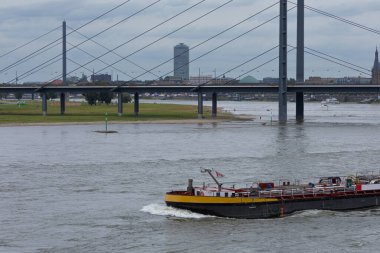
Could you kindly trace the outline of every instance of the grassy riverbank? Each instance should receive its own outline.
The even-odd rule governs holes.
[[[86,103],[76,103],[70,102],[66,103],[66,111],[64,116],[60,115],[60,106],[59,102],[48,102],[48,116],[42,116],[41,102],[37,101],[28,101],[24,104],[18,104],[15,102],[8,102],[0,101],[0,124],[29,124],[61,123],[73,123],[96,122],[104,122],[106,113],[109,122],[128,122],[161,121],[186,120],[197,119],[197,107],[189,105],[157,104],[140,104],[138,117],[134,116],[133,111],[134,109],[133,104],[124,104],[123,109],[124,116],[117,116],[117,105],[107,105],[103,104],[91,106]],[[234,119],[234,115],[224,112],[218,112],[218,119],[223,120]],[[204,119],[211,119],[211,108],[205,106],[204,111]]]

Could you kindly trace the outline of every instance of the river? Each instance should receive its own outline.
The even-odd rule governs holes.
[[[109,126],[117,134],[100,134],[93,131],[102,129],[101,125],[29,126],[0,127],[1,138],[0,153],[0,252],[212,252],[377,252],[380,246],[380,209],[340,212],[311,210],[276,219],[250,220],[228,219],[201,215],[166,207],[163,200],[166,191],[184,188],[188,178],[193,178],[196,184],[212,181],[205,175],[200,173],[200,167],[213,168],[225,174],[223,181],[295,179],[307,182],[316,180],[319,176],[336,175],[344,176],[362,171],[380,172],[380,105],[340,104],[323,108],[317,103],[305,103],[305,124],[294,124],[294,103],[289,103],[289,123],[285,126],[278,126],[275,121],[278,104],[269,102],[227,102],[219,101],[218,105],[236,114],[254,115],[254,121],[201,124],[113,124]],[[158,103],[165,103],[174,101],[150,101]]]

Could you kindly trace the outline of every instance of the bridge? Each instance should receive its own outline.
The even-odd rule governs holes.
[[[198,92],[205,93],[278,93],[280,88],[276,85],[260,84],[255,83],[256,84],[219,85],[205,85],[201,86],[195,85],[125,85],[121,86],[115,85],[107,85],[99,86],[95,85],[81,86],[45,86],[41,87],[33,86],[0,86],[0,93],[13,93],[17,92],[28,93],[45,93],[49,92],[58,93],[73,93],[75,94],[93,92],[134,93],[153,93],[157,92],[172,93],[179,93],[183,92],[190,93]],[[294,93],[298,92],[311,93],[380,93],[380,85],[368,85],[358,84],[342,85],[300,84],[295,85],[287,85],[287,92]]]
[[[297,47],[289,46],[287,42],[288,36],[287,20],[288,18],[288,0],[281,0],[277,3],[279,6],[279,15],[269,20],[270,21],[275,18],[279,18],[279,45],[263,53],[264,54],[275,48],[279,48],[278,56],[270,61],[278,60],[279,73],[278,78],[280,82],[276,85],[270,85],[262,83],[258,84],[229,84],[228,82],[224,85],[213,85],[206,82],[199,85],[131,85],[130,83],[104,86],[90,86],[69,85],[66,80],[67,74],[67,59],[66,54],[68,50],[66,48],[66,22],[62,22],[62,72],[63,86],[54,86],[48,83],[39,87],[14,85],[11,84],[0,86],[0,93],[12,93],[16,92],[29,93],[40,93],[42,98],[42,111],[43,115],[47,115],[47,104],[46,93],[51,92],[60,93],[61,114],[65,114],[65,93],[72,93],[105,92],[112,92],[117,94],[118,98],[118,114],[122,115],[122,93],[127,93],[134,94],[135,108],[134,112],[137,116],[139,105],[139,94],[147,92],[153,93],[157,92],[174,93],[198,93],[198,115],[201,119],[203,115],[203,94],[206,93],[212,94],[212,116],[216,118],[217,106],[217,99],[218,93],[277,93],[279,100],[279,123],[286,123],[287,119],[287,93],[295,93],[296,97],[296,120],[300,122],[304,121],[304,93],[380,93],[380,85],[376,84],[368,85],[359,84],[341,85],[304,84],[304,56],[305,52],[304,39],[304,9],[309,7],[305,6],[304,0],[297,0],[296,4],[290,1],[297,10]],[[288,53],[292,50],[296,50],[296,85],[288,85]],[[222,7],[230,2],[230,0],[214,9],[210,13]],[[145,73],[149,73],[157,67],[150,69],[144,69]],[[94,58],[97,60],[105,54]],[[196,6],[204,1],[201,1],[193,6]],[[37,71],[34,67],[31,73]],[[275,3],[265,9],[273,7]],[[112,49],[108,52],[115,52]],[[128,57],[121,57],[125,60]],[[110,66],[114,65],[114,63],[107,65]],[[356,69],[357,65],[352,64]],[[345,22],[351,24],[354,22]],[[88,41],[93,38],[87,38]],[[251,59],[257,58],[257,55]],[[85,67],[85,64],[79,67]],[[11,64],[9,68],[14,67]]]
[[[47,106],[46,93],[58,93],[62,94],[69,93],[77,94],[93,92],[112,92],[118,94],[118,114],[122,116],[123,110],[122,93],[134,94],[134,114],[138,116],[139,110],[139,94],[144,93],[154,93],[158,92],[167,93],[198,93],[198,117],[203,118],[203,94],[207,93],[212,95],[212,117],[217,117],[217,93],[279,93],[279,86],[275,85],[261,84],[245,84],[243,85],[165,85],[116,85],[94,86],[45,86],[41,87],[31,86],[6,86],[0,87],[0,93],[13,93],[17,92],[33,94],[34,93],[40,93],[42,96],[42,105],[43,115],[47,115]],[[287,92],[292,93],[368,93],[380,93],[380,85],[371,85],[353,84],[344,86],[342,85],[323,85],[315,84],[301,85],[287,85]],[[65,97],[61,95],[60,99],[61,107],[61,114],[64,114],[65,108]]]

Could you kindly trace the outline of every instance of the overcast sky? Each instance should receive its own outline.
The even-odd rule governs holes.
[[[122,0],[1,0],[0,11],[0,82],[8,82],[14,79],[17,71],[19,82],[34,81],[48,81],[60,76],[62,69],[62,64],[58,57],[45,68],[29,75],[28,71],[35,72],[34,68],[59,55],[61,51],[62,21],[67,20],[68,75],[92,74],[90,72],[112,74],[114,79],[129,80],[133,77],[140,79],[155,79],[159,76],[172,74],[173,66],[173,47],[182,41],[191,48],[190,55],[190,75],[198,75],[199,71],[204,75],[220,75],[227,72],[226,76],[235,78],[249,74],[259,79],[270,76],[274,77],[278,76],[278,61],[274,61],[259,68],[258,66],[278,55],[278,48],[242,66],[237,66],[271,48],[278,45],[278,18],[250,32],[246,32],[276,16],[279,9],[277,5],[222,34],[210,40],[210,38],[278,1],[272,0],[204,0],[132,0],[97,20],[81,28],[77,32],[69,33],[125,1]],[[325,53],[370,70],[373,66],[375,47],[380,44],[380,36],[305,9],[305,46]],[[325,11],[380,31],[380,0],[305,0],[306,5]],[[358,72],[318,58],[305,53],[305,77],[314,76],[334,77],[341,76],[367,76]],[[296,46],[296,8],[288,12],[288,44]],[[8,69],[8,66],[56,40],[51,49],[43,52],[29,60]],[[295,51],[289,53],[289,77],[295,77]],[[146,31],[197,3],[193,8],[146,33]],[[85,36],[91,37],[130,16],[131,17],[97,36],[91,41],[84,42]],[[6,55],[10,51],[50,31],[52,32],[28,45]],[[223,4],[227,4],[194,22],[193,21]],[[247,34],[223,46],[221,45],[243,34]],[[102,55],[101,61],[93,61],[93,56],[98,57]],[[153,5],[135,15],[132,15],[151,4]],[[153,74],[142,74],[151,68]],[[114,53],[107,53],[107,49],[115,49]],[[295,5],[288,2],[288,10]],[[70,49],[79,43],[83,43],[76,48]],[[111,67],[106,65],[118,62]],[[207,54],[211,49],[219,48]],[[77,66],[85,64],[85,68]],[[120,59],[128,56],[127,60]],[[167,37],[161,38],[170,33]]]

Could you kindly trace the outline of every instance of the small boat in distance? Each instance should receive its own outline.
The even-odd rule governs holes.
[[[321,104],[323,103],[324,104],[340,104],[339,100],[335,98],[329,98],[327,99],[322,101]]]
[[[273,182],[261,182],[253,183],[248,187],[236,188],[234,185],[230,187],[226,187],[216,179],[211,169],[203,169],[202,172],[209,174],[216,184],[216,186],[193,186],[193,180],[189,178],[187,189],[167,192],[165,196],[165,201],[167,205],[172,207],[189,210],[198,213],[222,217],[255,219],[262,218],[282,217],[297,211],[309,210],[311,209],[341,211],[368,208],[380,206],[380,175],[364,175],[348,176],[343,179],[340,177],[322,177],[315,183],[301,184],[297,182],[293,183],[287,180],[280,180],[278,186]]]

